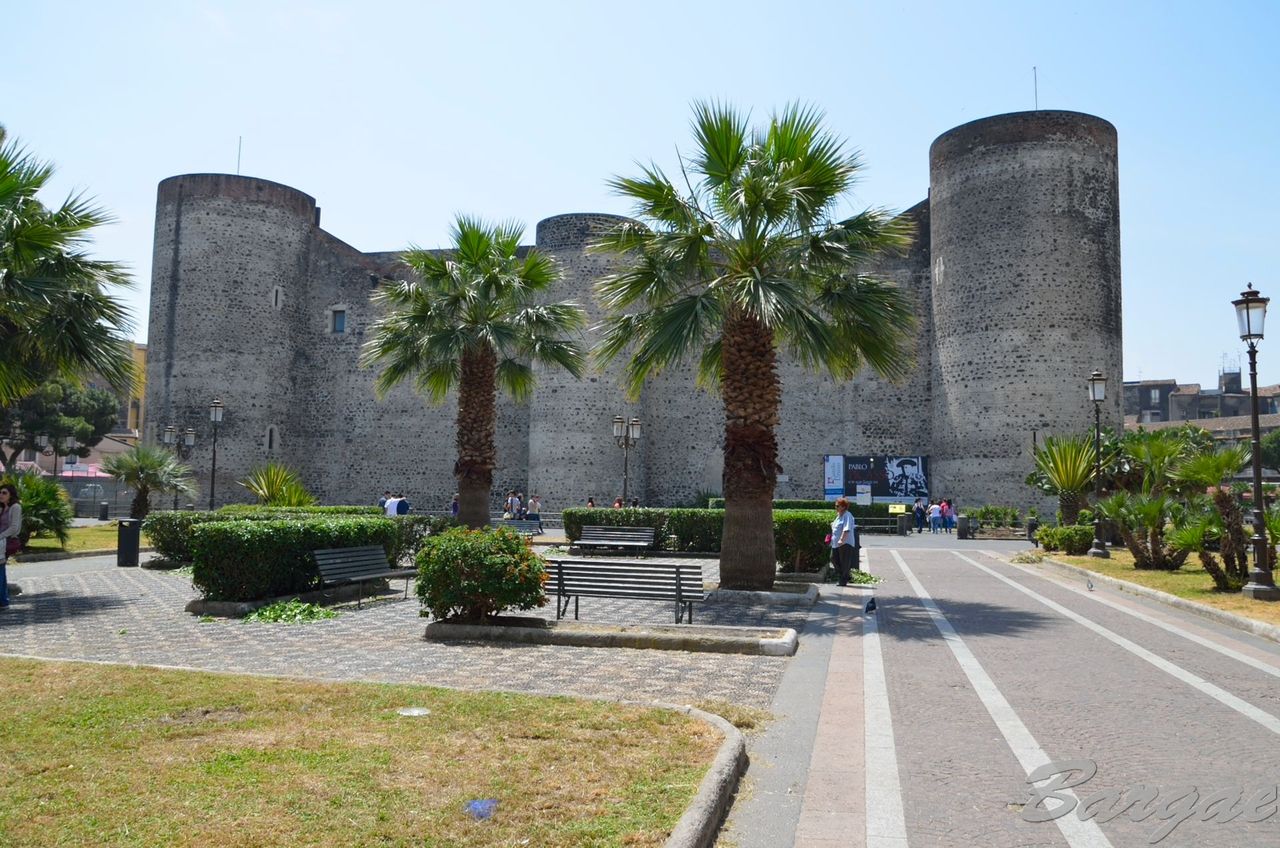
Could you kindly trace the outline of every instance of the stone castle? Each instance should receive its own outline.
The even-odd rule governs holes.
[[[1088,430],[1094,423],[1085,380],[1097,368],[1110,378],[1103,426],[1121,424],[1121,283],[1116,130],[1101,118],[1073,112],[1037,111],[983,118],[943,133],[930,147],[930,196],[906,212],[918,225],[913,250],[878,267],[912,297],[919,314],[915,370],[903,384],[891,384],[868,372],[844,384],[783,361],[779,497],[822,497],[824,454],[929,456],[931,494],[975,504],[1045,505],[1044,499],[1025,485],[1036,437]],[[227,408],[217,436],[217,502],[250,499],[235,482],[269,459],[289,464],[325,503],[371,503],[384,489],[403,490],[421,510],[444,510],[453,492],[455,405],[432,406],[405,385],[376,400],[372,372],[358,365],[361,347],[378,312],[370,297],[385,280],[402,274],[396,253],[362,253],[322,229],[314,198],[266,179],[201,173],[165,179],[158,190],[148,348],[146,438],[155,441],[168,423],[200,434],[190,461],[207,496],[212,456],[208,403],[219,397]],[[692,368],[668,372],[649,384],[634,404],[624,400],[616,363],[580,379],[545,371],[529,404],[499,401],[494,506],[507,489],[541,493],[547,512],[621,495],[623,456],[610,431],[614,415],[642,420],[643,434],[629,456],[629,491],[645,505],[681,504],[700,492],[721,490],[722,412],[718,398],[694,388]],[[536,246],[556,259],[564,275],[555,297],[576,299],[595,320],[602,315],[590,296],[593,281],[617,267],[618,258],[587,254],[592,237],[620,219],[602,214],[566,214],[543,220],[536,227]]]

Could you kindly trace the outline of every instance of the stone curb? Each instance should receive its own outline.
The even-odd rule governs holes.
[[[542,619],[529,619],[529,626],[463,624],[435,621],[426,626],[423,638],[429,641],[488,641],[592,647],[672,650],[695,652],[752,654],[771,656],[793,656],[798,648],[798,637],[795,629],[686,625],[588,625],[575,622],[548,622]]]
[[[1251,619],[1154,589],[1125,581],[1052,559],[1046,558],[1039,563],[1069,574],[1086,577],[1095,581],[1129,593],[1155,600],[1272,641],[1280,642],[1280,627]]]
[[[811,606],[816,603],[819,593],[819,584],[809,583],[803,592],[777,592],[716,589],[707,592],[703,602],[708,603],[767,604],[778,606]]]
[[[100,556],[113,555],[117,554],[117,549],[101,549],[72,552],[52,552],[25,554],[18,554],[14,562],[18,564]],[[153,552],[155,547],[140,547],[138,552]]]
[[[658,703],[650,705],[680,712],[709,723],[724,735],[724,739],[692,802],[680,818],[663,848],[712,848],[720,827],[732,803],[740,777],[745,773],[748,763],[745,740],[741,732],[724,718],[692,707]]]

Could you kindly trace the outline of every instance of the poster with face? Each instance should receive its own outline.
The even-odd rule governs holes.
[[[903,457],[886,457],[885,461],[888,495],[892,497],[907,498],[928,497],[927,466],[927,457],[917,456],[907,456]]]
[[[824,457],[827,499],[834,499],[837,482],[835,460],[842,460],[839,493],[848,496],[857,496],[861,487],[865,498],[865,490],[869,486],[871,500],[878,502],[899,502],[910,503],[920,497],[928,498],[928,457],[919,455],[911,456],[858,456],[846,455],[841,457],[831,456]]]

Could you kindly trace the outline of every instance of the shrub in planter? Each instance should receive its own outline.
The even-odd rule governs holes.
[[[830,532],[831,516],[812,510],[775,510],[773,514],[776,554],[783,571],[816,573],[822,570],[830,559],[830,548],[823,538]]]
[[[1091,546],[1093,538],[1093,528],[1089,525],[1062,525],[1054,527],[1041,527],[1037,532],[1036,538],[1046,552],[1062,551],[1068,555],[1079,556],[1086,555]]]
[[[426,612],[438,620],[450,620],[462,623],[479,623],[507,609],[527,610],[544,605],[547,601],[544,589],[546,573],[544,564],[522,537],[506,528],[475,530],[456,527],[427,538],[417,556],[417,592]]]
[[[194,511],[168,511],[164,512],[152,512],[143,520],[142,531],[149,539],[157,554],[164,559],[176,562],[190,562],[193,557],[191,546],[191,530],[196,525],[225,519],[216,512]]]
[[[396,543],[396,526],[390,519],[367,517],[317,517],[305,519],[213,521],[193,524],[190,529],[190,549],[192,553],[192,582],[208,601],[246,601],[301,593],[317,587],[320,578],[312,553],[315,549],[379,545],[390,553]]]

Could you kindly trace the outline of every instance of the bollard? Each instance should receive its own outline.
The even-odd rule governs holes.
[[[118,520],[118,534],[117,567],[137,567],[139,562],[140,520],[131,518]]]
[[[1039,520],[1028,518],[1026,522],[1026,530],[1027,540],[1038,546],[1038,541],[1036,536],[1039,526]]]
[[[99,505],[98,510],[98,521],[105,521],[109,520],[109,511],[110,503],[106,501],[102,501]]]

